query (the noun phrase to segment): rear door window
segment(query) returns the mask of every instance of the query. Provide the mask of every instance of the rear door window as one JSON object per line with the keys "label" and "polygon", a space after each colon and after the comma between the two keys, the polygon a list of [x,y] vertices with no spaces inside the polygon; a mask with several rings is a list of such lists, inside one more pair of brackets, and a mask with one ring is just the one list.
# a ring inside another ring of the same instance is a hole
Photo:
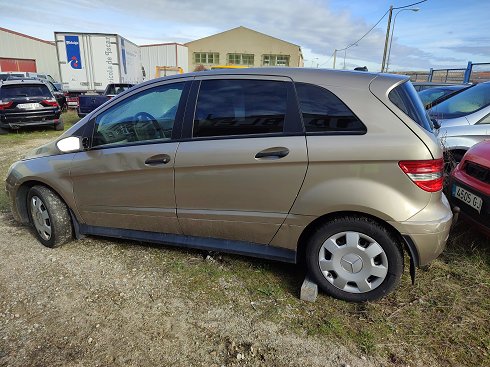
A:
{"label": "rear door window", "polygon": [[287,83],[281,81],[259,80],[229,80],[219,79],[217,80],[205,80],[201,82],[194,120],[193,131],[193,137],[210,137],[233,136],[282,133],[284,128],[287,105]]}
{"label": "rear door window", "polygon": [[52,95],[47,86],[43,84],[35,85],[5,85],[0,88],[0,99],[10,99],[22,97],[43,97],[52,98]]}
{"label": "rear door window", "polygon": [[324,88],[306,83],[297,83],[295,84],[306,133],[339,133],[362,134],[367,131],[366,127],[342,101],[331,92]]}
{"label": "rear door window", "polygon": [[415,122],[428,131],[432,131],[432,125],[420,98],[411,83],[407,81],[396,87],[390,91],[389,96],[390,101]]}

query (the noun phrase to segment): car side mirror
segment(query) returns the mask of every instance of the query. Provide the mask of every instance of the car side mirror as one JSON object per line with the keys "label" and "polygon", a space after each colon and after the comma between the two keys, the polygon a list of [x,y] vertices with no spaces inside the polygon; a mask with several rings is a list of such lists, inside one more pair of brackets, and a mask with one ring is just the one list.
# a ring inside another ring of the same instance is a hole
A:
{"label": "car side mirror", "polygon": [[82,146],[82,141],[83,140],[78,137],[70,136],[72,137],[67,137],[60,140],[56,143],[57,148],[62,152],[64,153],[75,152],[82,150],[83,144]]}
{"label": "car side mirror", "polygon": [[432,121],[433,126],[436,130],[440,129],[441,125],[435,118],[431,118],[431,123]]}

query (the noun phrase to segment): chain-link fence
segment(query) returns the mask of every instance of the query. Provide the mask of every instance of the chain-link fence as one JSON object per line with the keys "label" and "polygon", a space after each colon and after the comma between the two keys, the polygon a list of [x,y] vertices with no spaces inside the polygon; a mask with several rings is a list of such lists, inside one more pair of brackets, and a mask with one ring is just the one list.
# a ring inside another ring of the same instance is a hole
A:
{"label": "chain-link fence", "polygon": [[469,63],[469,67],[471,68],[469,74],[469,79],[468,81],[472,83],[477,83],[486,81],[490,81],[490,63]]}
{"label": "chain-link fence", "polygon": [[433,69],[429,75],[429,81],[439,83],[461,84],[465,82],[465,77],[466,69],[462,68],[460,69]]}

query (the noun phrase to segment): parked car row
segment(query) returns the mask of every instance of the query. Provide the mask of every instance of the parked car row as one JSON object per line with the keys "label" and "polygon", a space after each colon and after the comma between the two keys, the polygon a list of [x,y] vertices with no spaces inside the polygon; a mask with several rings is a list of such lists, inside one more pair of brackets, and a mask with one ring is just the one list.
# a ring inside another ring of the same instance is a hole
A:
{"label": "parked car row", "polygon": [[490,81],[474,85],[440,85],[421,90],[419,94],[427,109],[431,118],[437,122],[437,134],[440,141],[445,150],[446,170],[450,177],[446,190],[453,206],[460,208],[462,217],[476,224],[485,234],[490,234],[490,141],[486,141],[490,132]]}

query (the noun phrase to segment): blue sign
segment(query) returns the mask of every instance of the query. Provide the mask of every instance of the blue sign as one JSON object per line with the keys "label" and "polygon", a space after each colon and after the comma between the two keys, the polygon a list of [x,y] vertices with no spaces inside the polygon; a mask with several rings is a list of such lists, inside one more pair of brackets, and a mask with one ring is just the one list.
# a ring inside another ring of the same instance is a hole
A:
{"label": "blue sign", "polygon": [[122,55],[122,59],[124,71],[124,74],[127,74],[126,54],[124,38],[121,38],[121,43]]}
{"label": "blue sign", "polygon": [[65,36],[65,41],[67,57],[67,63],[74,69],[81,69],[82,67],[80,51],[79,36]]}

